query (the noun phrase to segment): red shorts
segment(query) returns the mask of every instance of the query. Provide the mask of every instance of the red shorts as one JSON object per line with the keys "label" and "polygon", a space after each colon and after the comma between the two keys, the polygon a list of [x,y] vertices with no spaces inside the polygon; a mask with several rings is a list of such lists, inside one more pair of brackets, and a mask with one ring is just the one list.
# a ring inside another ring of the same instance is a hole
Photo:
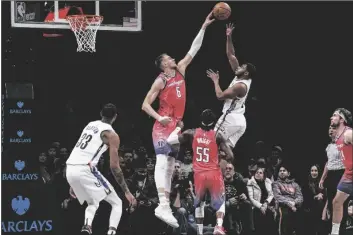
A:
{"label": "red shorts", "polygon": [[166,141],[169,136],[175,129],[178,122],[179,121],[173,118],[173,121],[171,122],[166,126],[164,126],[157,121],[156,122],[153,127],[152,135],[153,141],[153,143],[155,150],[156,155],[161,154],[165,155],[169,155],[170,154],[172,150],[170,145]]}
{"label": "red shorts", "polygon": [[225,201],[225,190],[223,176],[221,170],[209,170],[211,171],[195,172],[194,174],[195,192],[196,196],[195,201],[195,207],[198,207],[200,203],[201,202],[205,200],[205,195],[207,191],[210,193],[211,199],[211,206],[216,210],[218,210]]}

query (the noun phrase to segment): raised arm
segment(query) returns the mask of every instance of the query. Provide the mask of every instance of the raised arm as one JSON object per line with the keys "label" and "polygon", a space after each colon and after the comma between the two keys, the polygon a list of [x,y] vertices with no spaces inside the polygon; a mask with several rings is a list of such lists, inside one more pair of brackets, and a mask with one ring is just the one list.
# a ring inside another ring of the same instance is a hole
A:
{"label": "raised arm", "polygon": [[209,25],[216,19],[211,19],[213,16],[212,11],[207,17],[204,23],[203,24],[201,29],[194,40],[189,51],[186,55],[178,64],[178,68],[179,72],[185,75],[185,73],[186,69],[201,47],[206,29],[208,25]]}
{"label": "raised arm", "polygon": [[226,156],[226,160],[229,162],[232,162],[234,159],[234,155],[232,151],[232,150],[228,144],[227,146],[226,140],[222,134],[221,133],[217,133],[217,138],[216,136],[217,142],[218,144],[221,150],[221,151],[225,152]]}
{"label": "raised arm", "polygon": [[232,33],[234,29],[234,27],[233,23],[229,23],[231,24],[226,25],[226,34],[227,38],[226,45],[226,53],[231,67],[234,73],[239,66],[239,63],[235,55],[234,44],[233,46],[232,37]]}
{"label": "raised arm", "polygon": [[160,91],[164,88],[165,84],[163,79],[159,77],[154,81],[154,82],[151,87],[144,100],[142,106],[142,110],[146,112],[147,114],[163,124],[164,125],[168,124],[171,120],[171,118],[167,117],[163,117],[158,114],[153,108],[151,105],[154,102],[158,95]]}
{"label": "raised arm", "polygon": [[233,99],[237,97],[241,98],[242,97],[246,95],[247,90],[247,86],[243,83],[238,83],[231,87],[228,87],[226,90],[222,91],[219,84],[219,71],[215,72],[210,69],[208,70],[207,71],[207,76],[212,79],[212,80],[214,83],[216,96],[218,100]]}

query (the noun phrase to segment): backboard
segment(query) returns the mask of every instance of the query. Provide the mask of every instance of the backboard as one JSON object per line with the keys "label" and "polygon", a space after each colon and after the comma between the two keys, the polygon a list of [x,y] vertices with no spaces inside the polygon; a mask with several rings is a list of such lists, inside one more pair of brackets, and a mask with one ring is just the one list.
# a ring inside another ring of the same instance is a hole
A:
{"label": "backboard", "polygon": [[142,31],[142,1],[75,1],[48,1],[44,2],[20,1],[11,1],[11,26],[19,28],[32,28],[55,29],[70,29],[69,23],[65,19],[67,15],[83,14],[90,15],[102,15],[104,18],[99,30],[114,31]]}

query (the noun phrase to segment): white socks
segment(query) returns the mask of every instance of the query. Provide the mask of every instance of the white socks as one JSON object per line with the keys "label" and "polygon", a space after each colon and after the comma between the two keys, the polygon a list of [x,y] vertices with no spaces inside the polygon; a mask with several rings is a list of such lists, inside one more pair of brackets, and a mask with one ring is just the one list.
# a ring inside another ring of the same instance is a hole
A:
{"label": "white socks", "polygon": [[203,224],[197,224],[198,233],[196,234],[201,235],[203,234]]}
{"label": "white socks", "polygon": [[222,227],[223,225],[223,219],[221,218],[217,218],[217,226]]}
{"label": "white socks", "polygon": [[164,192],[162,193],[160,193],[158,192],[159,201],[160,205],[168,205],[169,203],[169,201],[166,197]]}
{"label": "white socks", "polygon": [[97,209],[98,209],[98,206],[94,205],[88,205],[85,211],[85,225],[87,225],[91,227],[92,225],[93,220]]}
{"label": "white socks", "polygon": [[331,235],[339,235],[340,223],[336,224],[338,223],[334,223],[333,222],[332,227]]}

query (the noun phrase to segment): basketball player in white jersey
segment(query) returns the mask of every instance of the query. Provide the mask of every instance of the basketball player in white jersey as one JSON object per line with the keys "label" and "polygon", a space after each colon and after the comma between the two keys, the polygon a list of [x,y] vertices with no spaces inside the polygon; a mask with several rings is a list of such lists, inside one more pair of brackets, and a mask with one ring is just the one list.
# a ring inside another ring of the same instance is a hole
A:
{"label": "basketball player in white jersey", "polygon": [[211,70],[207,70],[207,76],[211,78],[214,83],[216,96],[220,100],[224,100],[223,113],[219,119],[215,127],[215,132],[221,131],[227,140],[227,144],[232,148],[234,148],[239,139],[244,133],[246,129],[246,120],[244,115],[245,111],[245,104],[250,88],[253,77],[256,71],[255,66],[249,63],[244,64],[240,66],[235,54],[232,38],[233,24],[227,25],[226,33],[227,37],[226,48],[227,56],[230,64],[235,74],[235,76],[230,85],[226,90],[222,91],[219,84],[219,73]]}
{"label": "basketball player in white jersey", "polygon": [[99,205],[100,201],[104,200],[111,204],[112,208],[109,223],[108,235],[115,235],[122,213],[122,202],[112,186],[97,169],[96,166],[101,156],[109,147],[110,159],[110,167],[113,175],[125,194],[125,195],[131,206],[135,204],[136,200],[130,192],[124,179],[123,173],[119,164],[118,150],[120,143],[120,138],[111,126],[117,116],[117,112],[116,107],[112,104],[106,104],[101,111],[102,120],[90,122],[84,129],[79,139],[66,163],[67,167],[66,176],[71,188],[70,190],[79,201],[81,205],[86,201],[88,205],[85,211],[85,221],[81,232],[88,234],[92,234],[92,222]]}

